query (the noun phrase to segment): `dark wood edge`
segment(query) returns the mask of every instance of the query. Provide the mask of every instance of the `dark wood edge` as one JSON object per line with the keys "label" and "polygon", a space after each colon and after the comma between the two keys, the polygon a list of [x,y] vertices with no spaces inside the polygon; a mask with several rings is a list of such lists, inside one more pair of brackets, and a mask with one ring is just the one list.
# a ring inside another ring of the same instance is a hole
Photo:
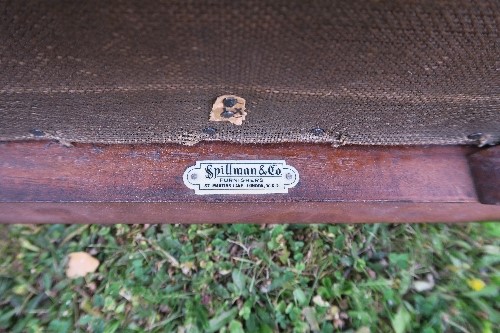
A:
{"label": "dark wood edge", "polygon": [[473,178],[479,201],[484,204],[500,205],[500,146],[496,146],[487,149],[483,149],[468,156],[471,171]]}
{"label": "dark wood edge", "polygon": [[357,202],[343,203],[313,202],[311,203],[138,203],[0,203],[0,223],[97,223],[101,224],[118,223],[290,223],[368,223],[385,222],[389,223],[450,222],[492,221],[500,219],[500,206],[484,205],[477,203],[404,203],[390,202],[368,203]]}

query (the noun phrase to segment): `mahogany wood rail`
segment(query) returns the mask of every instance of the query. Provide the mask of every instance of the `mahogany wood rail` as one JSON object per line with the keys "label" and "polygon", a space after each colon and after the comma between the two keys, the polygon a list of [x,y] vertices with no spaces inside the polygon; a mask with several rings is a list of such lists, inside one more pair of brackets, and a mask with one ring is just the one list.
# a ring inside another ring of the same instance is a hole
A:
{"label": "mahogany wood rail", "polygon": [[[326,222],[447,222],[500,220],[500,146],[484,149],[459,146],[349,146],[334,148],[328,145],[295,143],[260,145],[243,145],[227,143],[202,143],[192,146],[161,144],[122,145],[81,144],[65,147],[55,142],[38,141],[34,142],[0,142],[0,223],[220,223],[243,222],[267,223]],[[200,160],[231,160],[263,160],[284,160],[300,173],[300,182],[286,194],[230,195],[197,195],[184,185],[182,178],[185,169]]]}

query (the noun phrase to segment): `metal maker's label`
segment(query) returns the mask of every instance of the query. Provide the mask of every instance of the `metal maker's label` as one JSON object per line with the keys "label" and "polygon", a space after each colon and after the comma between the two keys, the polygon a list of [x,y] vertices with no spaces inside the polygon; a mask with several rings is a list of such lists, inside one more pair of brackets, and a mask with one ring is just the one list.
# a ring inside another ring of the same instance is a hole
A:
{"label": "metal maker's label", "polygon": [[184,173],[183,178],[184,182],[187,187],[195,190],[195,194],[203,195],[208,194],[257,194],[288,193],[288,189],[294,187],[299,181],[299,175],[296,169],[286,164],[285,160],[213,160],[211,161],[197,161],[195,166],[189,167]]}

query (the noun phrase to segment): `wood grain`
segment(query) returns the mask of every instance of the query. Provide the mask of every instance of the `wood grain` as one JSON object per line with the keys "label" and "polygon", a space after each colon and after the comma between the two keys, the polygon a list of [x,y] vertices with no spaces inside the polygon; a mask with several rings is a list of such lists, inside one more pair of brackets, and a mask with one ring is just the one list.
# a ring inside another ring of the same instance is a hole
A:
{"label": "wood grain", "polygon": [[[267,145],[235,145],[219,143],[206,143],[190,147],[174,145],[94,145],[78,144],[70,149],[53,143],[26,142],[0,144],[0,202],[31,202],[36,201],[59,202],[221,202],[353,201],[466,202],[473,202],[477,200],[464,149],[460,147],[355,147],[335,149],[327,145],[299,144]],[[182,180],[183,171],[198,160],[211,159],[283,159],[299,171],[301,182],[287,194],[249,195],[221,195],[199,196],[185,186]]]}
{"label": "wood grain", "polygon": [[[422,221],[458,221],[500,218],[499,207],[479,205],[467,158],[476,149],[456,146],[404,147],[349,147],[333,148],[327,145],[311,144],[238,145],[223,143],[204,143],[189,147],[176,145],[100,145],[78,144],[68,148],[53,142],[10,142],[0,144],[0,222],[7,222],[179,222],[295,222],[386,221],[399,222]],[[298,185],[286,194],[244,195],[211,195],[199,196],[185,186],[182,179],[183,171],[198,160],[211,160],[215,159],[283,159],[299,171],[301,179]]]}

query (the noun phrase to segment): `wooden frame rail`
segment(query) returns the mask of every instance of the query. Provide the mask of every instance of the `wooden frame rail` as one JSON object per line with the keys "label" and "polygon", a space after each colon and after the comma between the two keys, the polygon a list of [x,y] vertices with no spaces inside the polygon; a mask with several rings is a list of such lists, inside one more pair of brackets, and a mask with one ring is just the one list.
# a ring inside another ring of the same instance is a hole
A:
{"label": "wooden frame rail", "polygon": [[[0,223],[220,223],[243,222],[269,223],[320,222],[447,222],[500,220],[499,190],[500,186],[500,147],[485,149],[457,146],[429,146],[379,147],[355,146],[335,148],[321,144],[297,144],[244,145],[225,143],[201,143],[192,147],[166,144],[133,145],[75,144],[71,147],[65,147],[55,142],[39,141],[35,142],[0,142]],[[284,160],[300,172],[300,182],[286,194],[230,195],[197,195],[184,185],[182,178],[185,169],[200,160],[231,160],[269,159]]]}

